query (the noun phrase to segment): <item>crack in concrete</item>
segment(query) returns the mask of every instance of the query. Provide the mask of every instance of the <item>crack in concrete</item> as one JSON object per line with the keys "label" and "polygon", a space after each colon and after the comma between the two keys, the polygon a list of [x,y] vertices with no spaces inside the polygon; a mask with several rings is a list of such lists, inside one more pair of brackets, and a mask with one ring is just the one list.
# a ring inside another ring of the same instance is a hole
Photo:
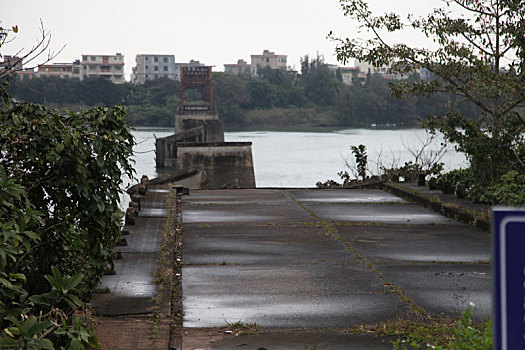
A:
{"label": "crack in concrete", "polygon": [[352,252],[357,259],[371,270],[382,282],[381,286],[388,288],[390,293],[398,295],[402,301],[408,305],[410,310],[416,315],[420,317],[429,318],[431,317],[430,313],[408,296],[404,290],[387,280],[375,266],[372,261],[364,256],[349,242],[339,235],[337,229],[337,225],[329,221],[320,219],[316,213],[313,210],[309,209],[305,206],[290,193],[285,190],[280,190],[286,195],[297,205],[304,210],[309,213],[312,218],[317,221],[318,226],[345,245],[348,251]]}

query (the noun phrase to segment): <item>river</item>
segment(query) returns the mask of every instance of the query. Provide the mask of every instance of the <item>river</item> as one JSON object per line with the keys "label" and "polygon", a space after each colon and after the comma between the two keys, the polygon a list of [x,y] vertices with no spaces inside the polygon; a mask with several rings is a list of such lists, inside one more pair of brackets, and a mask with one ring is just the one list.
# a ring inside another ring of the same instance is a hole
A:
{"label": "river", "polygon": [[[401,166],[406,162],[415,160],[412,154],[419,149],[429,140],[425,129],[397,129],[393,130],[359,129],[347,129],[330,132],[283,132],[263,131],[225,132],[225,142],[253,142],[252,149],[256,182],[257,187],[315,187],[316,182],[331,179],[341,181],[337,174],[342,170],[348,170],[347,163],[352,166],[354,162],[350,147],[354,145],[364,144],[367,148],[369,168],[372,173],[378,173],[380,165],[391,166]],[[137,144],[135,148],[136,173],[138,177],[144,174],[151,178],[158,176],[155,167],[155,136],[162,137],[172,134],[173,129],[162,129],[140,128],[133,131]],[[465,157],[450,147],[441,160],[447,170],[468,166]],[[442,139],[438,138],[425,148],[427,156],[441,148]]]}

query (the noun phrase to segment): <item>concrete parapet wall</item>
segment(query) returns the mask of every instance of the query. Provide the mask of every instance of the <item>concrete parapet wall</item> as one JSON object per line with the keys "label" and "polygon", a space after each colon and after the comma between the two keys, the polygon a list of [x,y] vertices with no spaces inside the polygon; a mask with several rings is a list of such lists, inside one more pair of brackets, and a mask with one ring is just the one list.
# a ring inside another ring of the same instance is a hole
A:
{"label": "concrete parapet wall", "polygon": [[212,143],[177,143],[177,169],[185,169],[197,167],[203,168],[206,173],[206,183],[204,187],[208,189],[235,188],[255,188],[255,179],[251,146],[252,142],[214,142]]}
{"label": "concrete parapet wall", "polygon": [[185,127],[184,123],[189,120],[204,121],[210,121],[219,120],[219,116],[215,109],[207,110],[203,111],[197,110],[193,111],[177,112],[175,115],[175,133],[180,133],[185,131]]}
{"label": "concrete parapet wall", "polygon": [[184,130],[190,130],[198,128],[203,128],[204,130],[202,138],[198,139],[192,139],[188,138],[179,140],[177,141],[186,142],[224,142],[224,125],[223,121],[219,120],[203,120],[189,119],[183,121]]}

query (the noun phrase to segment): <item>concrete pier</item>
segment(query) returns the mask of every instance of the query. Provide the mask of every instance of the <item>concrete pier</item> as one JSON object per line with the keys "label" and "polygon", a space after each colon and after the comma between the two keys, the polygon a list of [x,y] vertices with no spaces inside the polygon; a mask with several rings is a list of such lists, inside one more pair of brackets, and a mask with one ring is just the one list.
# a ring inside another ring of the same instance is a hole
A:
{"label": "concrete pier", "polygon": [[[182,276],[182,294],[173,294],[170,302],[160,307],[164,310],[163,322],[158,323],[155,348],[198,349],[312,349],[391,349],[394,338],[357,330],[395,320],[424,320],[433,314],[456,318],[471,304],[475,304],[473,317],[478,321],[490,319],[491,309],[490,235],[378,189],[358,190],[276,189],[194,190],[183,199],[182,261],[174,265],[174,281]],[[134,340],[136,349],[149,348],[139,341],[152,330],[150,318],[156,289],[152,288],[154,265],[152,257],[160,255],[158,239],[161,225],[166,224],[168,184],[147,193],[135,227],[130,230],[129,246],[122,249],[123,259],[115,264],[116,275],[104,277],[103,285],[109,288],[110,294],[97,296],[103,317],[97,330],[100,339],[110,342],[112,338],[103,335],[117,327],[121,338]],[[120,340],[105,348],[128,349],[131,344]],[[168,320],[183,321],[170,329]],[[125,323],[131,325],[127,334],[122,328]]]}

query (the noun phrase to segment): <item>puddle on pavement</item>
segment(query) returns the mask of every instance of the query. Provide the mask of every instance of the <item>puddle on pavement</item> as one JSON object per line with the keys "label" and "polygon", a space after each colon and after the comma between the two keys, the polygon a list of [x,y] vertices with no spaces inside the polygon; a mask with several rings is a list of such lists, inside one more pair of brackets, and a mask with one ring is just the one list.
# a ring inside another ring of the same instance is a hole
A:
{"label": "puddle on pavement", "polygon": [[474,263],[482,261],[490,261],[490,254],[472,255],[455,254],[453,255],[448,254],[432,253],[427,252],[418,254],[401,252],[398,252],[393,254],[385,253],[381,254],[381,258],[400,260],[398,261],[417,262],[437,262],[466,263]]}
{"label": "puddle on pavement", "polygon": [[155,193],[168,193],[171,192],[167,189],[156,189],[148,188],[148,192]]}
{"label": "puddle on pavement", "polygon": [[406,201],[400,198],[392,196],[362,196],[358,197],[325,197],[305,198],[301,198],[297,201],[304,202],[308,202],[331,203],[378,203],[406,203]]}
{"label": "puddle on pavement", "polygon": [[101,289],[107,287],[112,294],[117,294],[121,296],[140,297],[153,297],[156,293],[156,286],[152,283],[151,278],[147,278],[143,279],[131,279],[126,282],[120,280],[114,281],[108,280],[110,279],[105,279],[101,285]]}
{"label": "puddle on pavement", "polygon": [[389,215],[384,212],[371,212],[367,214],[357,214],[353,213],[343,214],[329,214],[331,213],[321,214],[317,213],[322,219],[326,219],[338,221],[363,222],[391,223],[400,224],[431,224],[429,223],[440,224],[448,223],[451,221],[442,216],[434,214],[408,214],[404,213],[397,215]]}
{"label": "puddle on pavement", "polygon": [[197,327],[201,328],[214,327],[222,327],[229,323],[240,321],[247,323],[256,323],[261,326],[270,327],[339,327],[347,323],[349,317],[367,317],[371,319],[378,317],[374,314],[386,315],[395,314],[396,304],[389,299],[382,296],[367,295],[363,294],[345,297],[334,296],[330,297],[309,297],[305,298],[285,296],[274,297],[266,295],[255,295],[249,296],[238,295],[194,296],[185,296],[184,301],[185,314],[182,327]]}
{"label": "puddle on pavement", "polygon": [[280,217],[272,216],[257,215],[247,214],[241,214],[237,211],[204,210],[190,210],[186,209],[183,213],[183,219],[185,223],[202,223],[225,222],[261,222],[274,221]]}
{"label": "puddle on pavement", "polygon": [[166,209],[154,208],[143,208],[140,212],[140,216],[143,217],[156,217],[163,218],[167,216],[167,211]]}

